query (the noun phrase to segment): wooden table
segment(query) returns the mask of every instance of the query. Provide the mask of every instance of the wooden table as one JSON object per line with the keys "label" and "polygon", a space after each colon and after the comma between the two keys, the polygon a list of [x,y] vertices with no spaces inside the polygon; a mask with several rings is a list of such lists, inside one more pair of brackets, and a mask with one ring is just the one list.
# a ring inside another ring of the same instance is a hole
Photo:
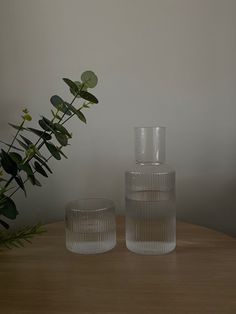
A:
{"label": "wooden table", "polygon": [[146,314],[153,313],[193,314],[208,313],[217,314],[236,313],[236,240],[226,235],[198,226],[180,222],[177,226],[177,248],[175,252],[164,256],[152,256],[138,255],[128,251],[125,247],[124,238],[124,223],[123,218],[118,218],[118,243],[115,249],[107,253],[95,255],[81,255],[71,253],[65,249],[64,222],[48,225],[48,233],[37,237],[32,244],[24,248],[0,253],[0,314],[36,314],[115,313],[142,313]]}

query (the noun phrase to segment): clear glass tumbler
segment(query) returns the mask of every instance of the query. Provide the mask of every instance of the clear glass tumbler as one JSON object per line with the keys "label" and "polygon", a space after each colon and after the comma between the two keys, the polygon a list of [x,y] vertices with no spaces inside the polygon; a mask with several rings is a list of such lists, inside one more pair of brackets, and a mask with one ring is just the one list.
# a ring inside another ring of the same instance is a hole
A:
{"label": "clear glass tumbler", "polygon": [[73,201],[68,204],[66,208],[65,222],[66,226],[66,245],[67,249],[75,253],[90,254],[102,253],[111,250],[116,244],[116,232],[115,209],[114,204],[111,200],[96,198],[91,199],[82,199]]}

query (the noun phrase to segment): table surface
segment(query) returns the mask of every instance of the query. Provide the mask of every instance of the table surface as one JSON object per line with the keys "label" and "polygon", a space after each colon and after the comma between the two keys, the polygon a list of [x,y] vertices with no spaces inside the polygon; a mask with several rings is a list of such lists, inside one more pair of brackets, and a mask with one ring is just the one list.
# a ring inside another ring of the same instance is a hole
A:
{"label": "table surface", "polygon": [[124,218],[118,217],[117,232],[118,242],[116,247],[110,252],[94,255],[83,255],[71,253],[65,249],[64,222],[47,225],[48,232],[34,239],[33,244],[23,248],[0,253],[0,314],[42,314],[112,313],[145,313],[171,313],[175,314],[210,313],[215,314],[236,313],[236,239],[215,231],[199,226],[181,222],[177,222],[177,249],[170,254],[159,256],[136,255],[126,249],[124,239]]}

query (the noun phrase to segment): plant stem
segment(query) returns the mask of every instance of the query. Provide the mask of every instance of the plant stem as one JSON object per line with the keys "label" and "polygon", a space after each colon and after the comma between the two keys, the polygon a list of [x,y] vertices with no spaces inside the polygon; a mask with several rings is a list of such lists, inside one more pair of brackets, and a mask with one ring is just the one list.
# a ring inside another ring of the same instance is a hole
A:
{"label": "plant stem", "polygon": [[11,182],[12,182],[15,177],[16,176],[11,176],[11,177],[7,182],[4,187],[5,188],[7,188]]}
{"label": "plant stem", "polygon": [[62,126],[64,124],[69,120],[76,114],[74,112],[72,115],[67,118],[67,119],[62,122]]}
{"label": "plant stem", "polygon": [[19,128],[16,133],[7,151],[8,154],[13,145],[18,135],[21,130],[22,126],[23,127],[25,120],[23,120],[19,127]]}

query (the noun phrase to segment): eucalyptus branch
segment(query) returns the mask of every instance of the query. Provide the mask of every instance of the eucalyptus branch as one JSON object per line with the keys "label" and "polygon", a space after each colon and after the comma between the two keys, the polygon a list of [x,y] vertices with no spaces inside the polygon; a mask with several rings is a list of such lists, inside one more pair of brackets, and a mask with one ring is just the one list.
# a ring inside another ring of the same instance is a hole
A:
{"label": "eucalyptus branch", "polygon": [[[71,106],[79,95],[80,93],[83,89],[85,85],[85,83],[82,83],[78,91],[79,92],[76,92],[72,100],[69,105]],[[67,113],[68,112],[70,111],[69,107],[67,107],[66,111],[63,113],[58,122],[59,123],[61,122]],[[72,116],[69,116],[62,124],[62,125],[66,122],[73,116],[76,114],[72,114]],[[45,143],[44,140],[39,146],[37,149],[39,150]],[[59,109],[58,108],[56,114],[51,121],[52,123],[55,119],[55,116],[57,115],[59,111]],[[42,138],[43,134],[38,140],[35,145],[36,146]],[[83,108],[83,104],[82,106],[77,110],[81,110]],[[49,134],[51,135],[53,133],[52,130]],[[45,133],[47,131],[44,131],[44,135]],[[90,102],[89,103],[90,105]]]}
{"label": "eucalyptus branch", "polygon": [[[17,137],[24,124],[25,120],[24,118],[23,120],[9,148],[7,152],[9,152],[10,149]],[[15,176],[11,176],[9,180],[6,183],[4,187],[6,188],[10,183],[14,180]],[[41,136],[40,136],[38,140],[34,145],[35,146],[36,146],[38,142],[42,139],[43,134],[47,133],[46,132],[45,130]],[[45,143],[45,141],[41,141],[43,142],[37,147],[38,152],[41,148]],[[73,98],[70,104],[71,105],[73,104],[78,95],[78,92]],[[27,160],[27,157],[24,161],[24,162],[28,161],[28,162],[34,157],[35,153]],[[19,186],[9,197],[13,196],[20,188]],[[58,122],[59,123],[61,122],[63,118],[66,114],[66,111],[62,116]],[[73,113],[72,115],[68,117],[70,118],[75,115]],[[25,184],[28,180],[28,177],[24,182]],[[59,112],[58,108],[57,110],[57,114]],[[51,136],[52,132],[52,130],[50,133]],[[54,118],[53,118],[51,122],[52,122]],[[81,109],[83,107],[82,105]],[[34,173],[36,172],[35,170]]]}
{"label": "eucalyptus branch", "polygon": [[[81,111],[84,107],[89,105],[90,104],[92,103],[90,102],[84,102],[81,107],[77,109],[77,111]],[[73,117],[75,116],[75,113],[74,113],[65,120],[64,121],[62,124],[62,125],[66,123],[68,121]],[[11,197],[21,188],[19,186],[8,196]],[[52,154],[46,159],[46,163],[47,162],[53,157]],[[42,145],[39,145],[37,149],[40,150],[44,143],[44,142],[40,144]],[[24,184],[28,182],[29,180],[29,178],[26,178],[23,182]],[[71,105],[72,105],[76,98],[77,97],[74,97],[71,103]],[[9,181],[10,181],[9,184],[14,178],[15,177],[11,177]],[[30,161],[34,156],[33,154],[32,157],[28,160]],[[34,170],[33,173],[34,174],[38,171]],[[63,118],[64,114],[61,119],[60,122]],[[60,149],[63,147],[61,146],[59,149]]]}
{"label": "eucalyptus branch", "polygon": [[[41,128],[39,129],[30,127],[24,128],[25,121],[31,121],[31,117],[28,113],[27,109],[23,110],[23,120],[20,125],[9,124],[14,128],[18,130],[10,144],[2,141],[0,142],[8,147],[8,150],[1,149],[0,156],[0,166],[8,177],[6,178],[2,177],[4,172],[0,171],[0,182],[4,182],[0,187],[0,216],[4,216],[9,219],[15,219],[18,214],[15,204],[11,197],[21,188],[26,195],[25,183],[30,180],[32,184],[41,186],[35,175],[36,172],[45,177],[49,177],[47,171],[53,173],[47,163],[53,157],[59,161],[63,156],[67,158],[63,153],[62,148],[68,145],[68,141],[71,137],[71,133],[63,126],[69,120],[76,115],[83,123],[86,123],[86,119],[82,111],[83,108],[89,108],[90,104],[98,103],[97,98],[86,90],[89,88],[94,88],[97,84],[97,78],[95,74],[89,70],[81,74],[81,82],[77,81],[74,82],[67,78],[62,79],[68,86],[73,97],[70,103],[65,102],[60,96],[55,95],[50,98],[50,102],[56,109],[56,111],[52,110],[53,117],[50,120],[43,116],[38,122]],[[26,130],[39,136],[35,144],[25,136],[21,135],[19,136],[20,132]],[[73,105],[77,97],[84,100],[82,106],[76,109]],[[40,150],[44,144],[51,155],[46,159]],[[9,225],[0,218],[0,224],[4,227],[9,229]],[[60,145],[57,145],[50,141],[52,138],[52,134]],[[17,184],[17,188],[10,186],[13,180]],[[13,144],[17,141],[20,146],[20,148]],[[26,176],[25,180],[21,175],[22,171]],[[9,194],[8,191],[14,188],[14,191]],[[24,156],[17,152],[24,152]],[[65,115],[69,116],[64,119]],[[34,158],[33,162],[30,161]]]}

